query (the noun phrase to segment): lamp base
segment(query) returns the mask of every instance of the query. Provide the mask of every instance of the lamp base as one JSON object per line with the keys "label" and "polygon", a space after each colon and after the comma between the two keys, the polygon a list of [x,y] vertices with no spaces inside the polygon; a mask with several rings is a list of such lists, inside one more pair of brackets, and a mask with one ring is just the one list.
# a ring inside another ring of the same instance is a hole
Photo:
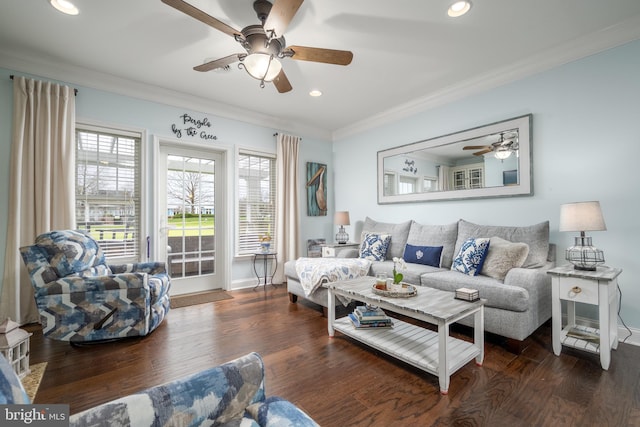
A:
{"label": "lamp base", "polygon": [[590,266],[590,267],[578,265],[574,264],[574,268],[575,270],[586,271],[595,271],[597,270],[597,266]]}
{"label": "lamp base", "polygon": [[340,226],[339,230],[335,237],[337,243],[340,244],[345,244],[349,241],[349,236],[346,232],[343,226]]}
{"label": "lamp base", "polygon": [[565,259],[574,265],[574,269],[586,271],[596,271],[597,266],[604,263],[604,258],[603,251],[592,246],[591,237],[581,236],[575,238],[575,242],[574,246],[567,248],[565,252]]}

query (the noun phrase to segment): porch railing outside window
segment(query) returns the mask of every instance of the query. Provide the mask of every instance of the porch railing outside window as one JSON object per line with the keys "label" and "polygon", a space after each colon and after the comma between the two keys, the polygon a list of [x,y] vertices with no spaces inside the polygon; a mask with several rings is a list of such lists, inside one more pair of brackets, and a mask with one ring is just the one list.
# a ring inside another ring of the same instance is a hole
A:
{"label": "porch railing outside window", "polygon": [[78,123],[76,127],[77,152],[76,161],[76,208],[77,228],[88,231],[98,242],[109,260],[128,261],[140,261],[140,235],[141,135],[136,133],[91,127],[84,127]]}

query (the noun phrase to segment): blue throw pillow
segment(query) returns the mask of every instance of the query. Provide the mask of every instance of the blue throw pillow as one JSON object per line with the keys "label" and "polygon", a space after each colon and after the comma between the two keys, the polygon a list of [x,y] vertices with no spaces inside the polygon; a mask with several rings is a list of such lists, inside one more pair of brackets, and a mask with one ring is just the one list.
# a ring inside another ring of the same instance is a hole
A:
{"label": "blue throw pillow", "polygon": [[468,238],[462,245],[457,255],[452,264],[451,270],[459,271],[470,276],[477,276],[481,270],[489,248],[490,240],[489,238]]}
{"label": "blue throw pillow", "polygon": [[427,265],[435,267],[440,267],[440,262],[443,246],[415,246],[408,243],[405,247],[403,258],[406,262]]}
{"label": "blue throw pillow", "polygon": [[373,261],[382,261],[386,259],[386,254],[391,240],[391,236],[387,234],[363,233],[362,241],[360,249],[360,258],[367,259]]}

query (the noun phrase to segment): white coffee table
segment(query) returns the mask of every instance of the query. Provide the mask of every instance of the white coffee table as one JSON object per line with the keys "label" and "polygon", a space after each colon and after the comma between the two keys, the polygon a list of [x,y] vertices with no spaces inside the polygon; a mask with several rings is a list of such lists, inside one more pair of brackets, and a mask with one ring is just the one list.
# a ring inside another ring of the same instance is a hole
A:
{"label": "white coffee table", "polygon": [[[367,277],[346,281],[341,281],[323,284],[328,290],[328,328],[329,336],[333,337],[336,330],[367,345],[434,375],[438,375],[441,394],[447,394],[452,374],[475,358],[476,364],[481,367],[484,357],[484,300],[469,302],[454,299],[454,293],[418,286],[418,296],[407,298],[389,298],[374,293],[372,287],[376,278]],[[388,329],[381,328],[355,329],[348,317],[335,319],[335,294],[374,305],[393,312],[424,321],[437,326],[437,332],[396,319],[393,320],[395,327]],[[449,326],[463,318],[474,315],[474,342],[469,342],[449,336]]]}

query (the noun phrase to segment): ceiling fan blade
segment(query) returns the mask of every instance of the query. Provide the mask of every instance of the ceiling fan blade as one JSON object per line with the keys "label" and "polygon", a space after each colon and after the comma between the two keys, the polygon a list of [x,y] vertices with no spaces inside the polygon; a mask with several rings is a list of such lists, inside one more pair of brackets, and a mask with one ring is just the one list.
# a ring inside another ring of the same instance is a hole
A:
{"label": "ceiling fan blade", "polygon": [[211,16],[201,10],[182,0],[160,0],[164,3],[196,19],[235,38],[237,34],[241,36],[241,32]]}
{"label": "ceiling fan blade", "polygon": [[482,146],[467,146],[463,147],[463,150],[473,150],[486,149],[490,149],[490,147],[485,145],[480,145]]}
{"label": "ceiling fan blade", "polygon": [[268,16],[264,23],[263,27],[268,36],[279,37],[283,36],[284,33],[290,22],[303,2],[303,0],[276,0],[274,3]]}
{"label": "ceiling fan blade", "polygon": [[194,67],[194,70],[202,72],[210,71],[216,69],[225,67],[237,61],[239,61],[242,56],[246,56],[246,54],[234,54],[226,57],[211,61]]}
{"label": "ceiling fan blade", "polygon": [[288,46],[286,50],[293,52],[291,58],[297,60],[301,60],[340,65],[346,65],[350,64],[353,58],[353,53],[349,51],[327,49],[301,46]]}
{"label": "ceiling fan blade", "polygon": [[292,90],[292,87],[283,69],[281,69],[281,70],[277,77],[273,80],[273,84],[274,84],[279,93],[284,93],[288,92]]}
{"label": "ceiling fan blade", "polygon": [[481,156],[492,151],[494,151],[490,148],[485,148],[484,150],[474,153],[472,154],[476,156]]}

